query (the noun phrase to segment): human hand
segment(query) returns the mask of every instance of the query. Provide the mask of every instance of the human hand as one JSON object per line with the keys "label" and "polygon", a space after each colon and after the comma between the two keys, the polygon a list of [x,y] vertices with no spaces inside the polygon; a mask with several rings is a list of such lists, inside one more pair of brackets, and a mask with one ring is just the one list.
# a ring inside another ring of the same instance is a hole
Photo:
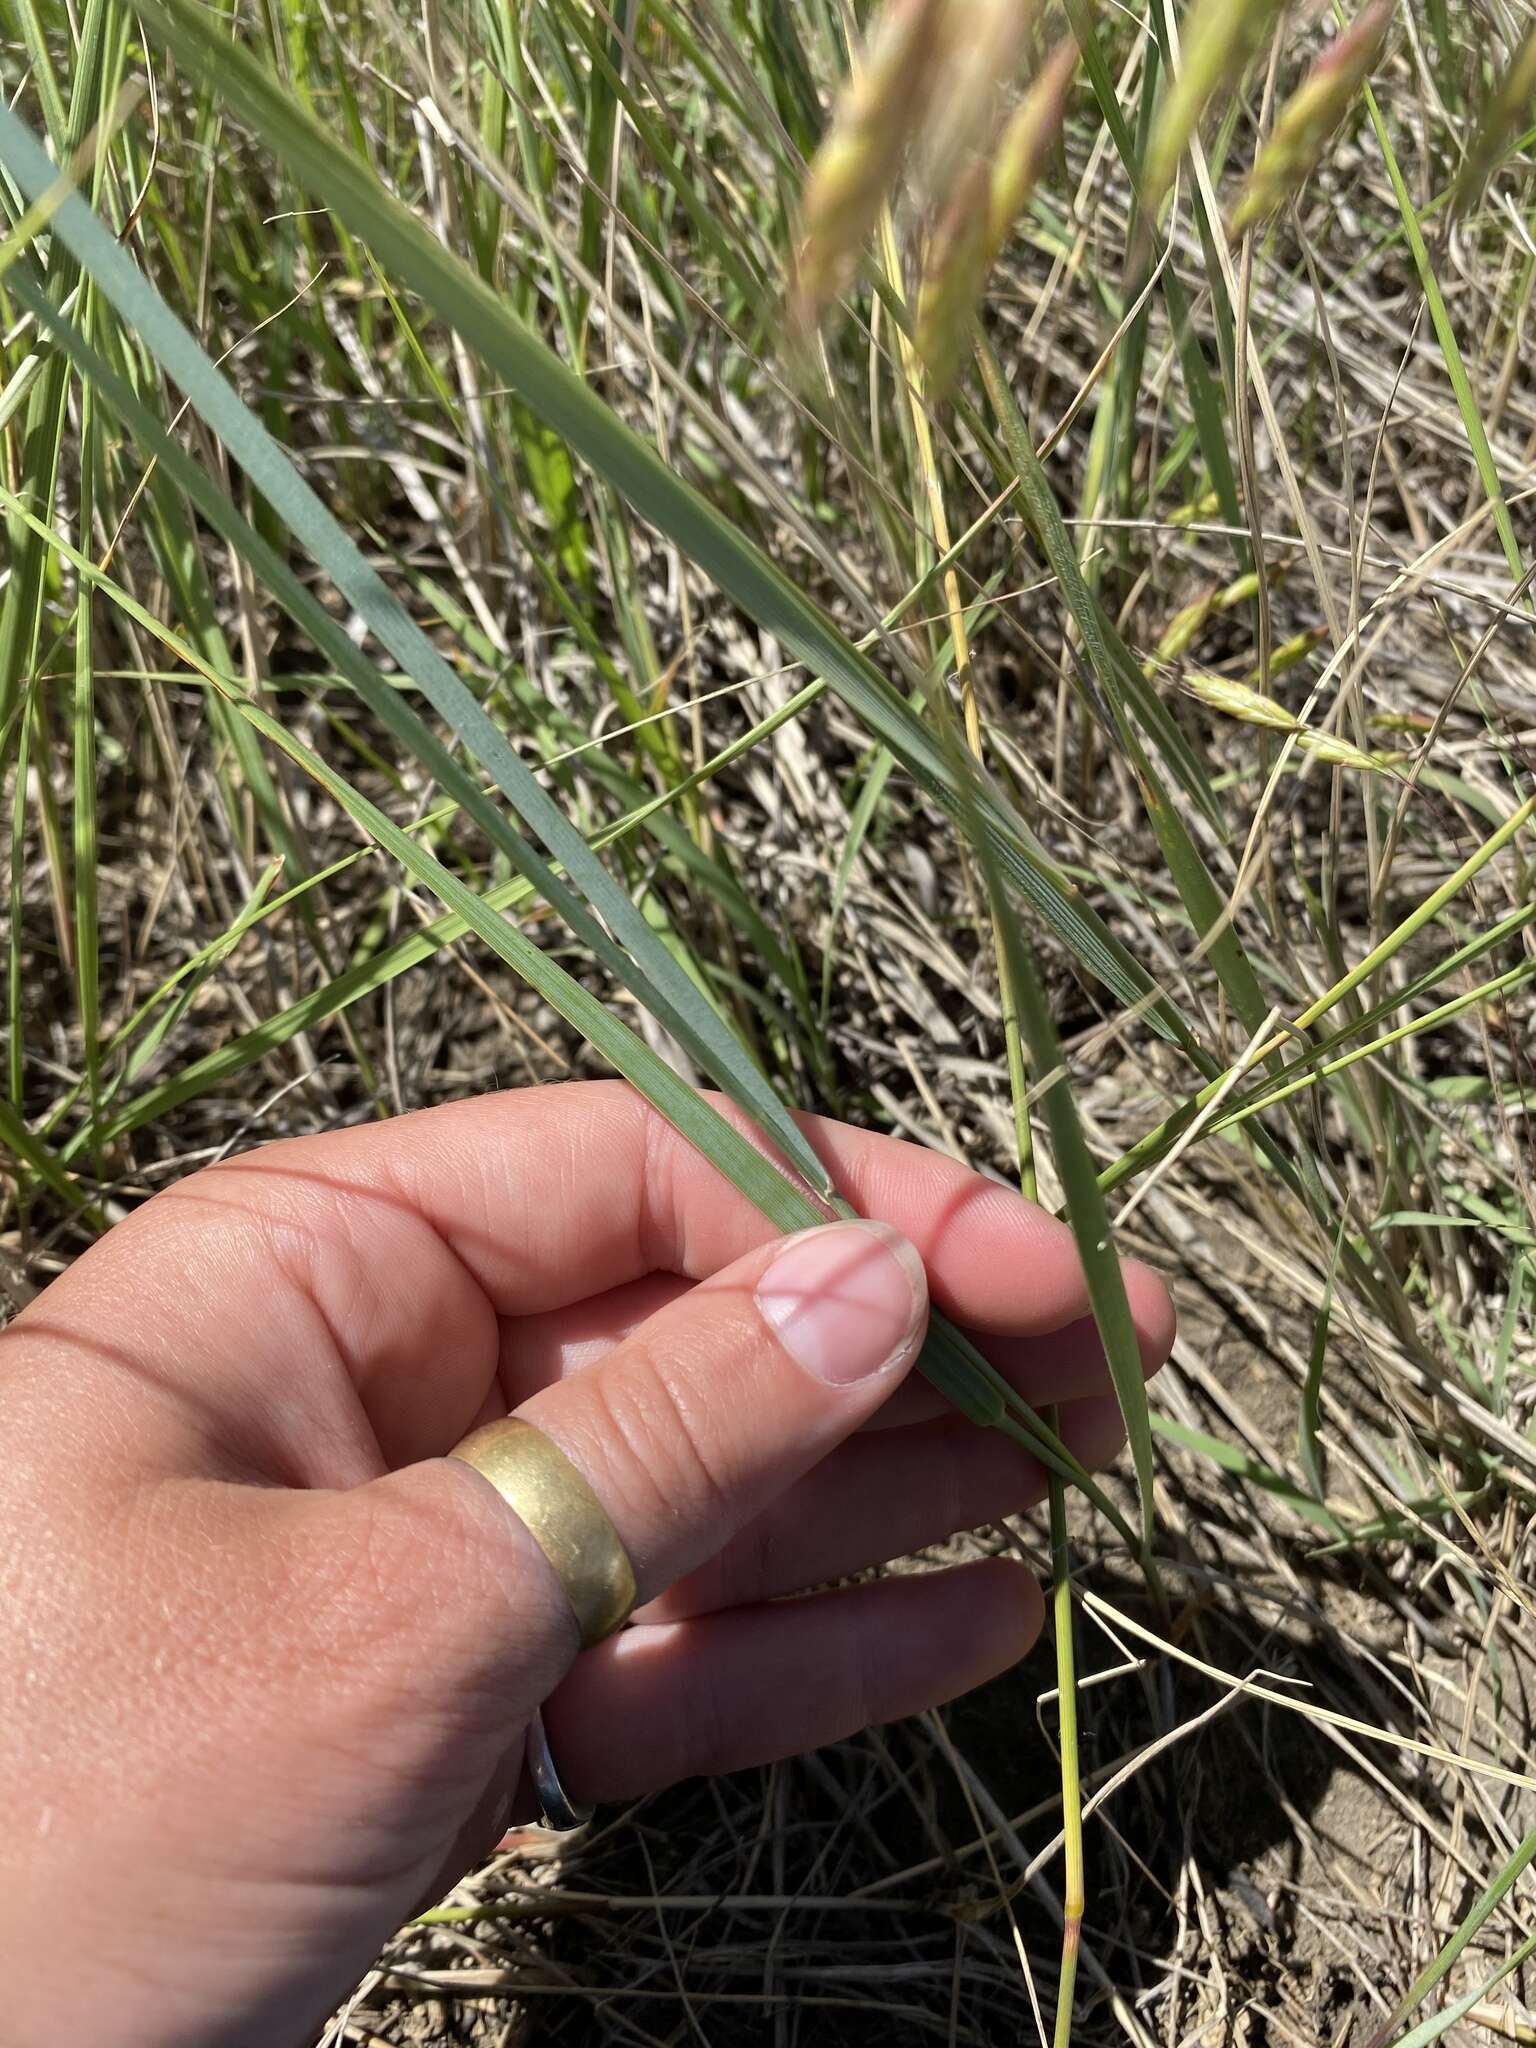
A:
{"label": "human hand", "polygon": [[[1029,1505],[1045,1491],[1042,1468],[1008,1441],[949,1415],[911,1367],[933,1295],[1033,1403],[1062,1402],[1062,1433],[1085,1465],[1114,1456],[1122,1437],[1069,1231],[1004,1189],[920,1148],[810,1118],[805,1127],[846,1195],[890,1228],[841,1225],[786,1241],[625,1085],[593,1082],[508,1094],[263,1149],[187,1178],[134,1214],[73,1265],[0,1337],[0,1557],[7,1623],[0,1645],[0,1944],[9,2048],[66,2040],[287,2046],[317,2026],[401,1921],[447,1889],[530,1804],[523,1733],[540,1702],[562,1778],[574,1799],[624,1800],[677,1779],[782,1757],[949,1698],[1012,1664],[1040,1629],[1041,1597],[1029,1575],[1001,1560],[782,1599]],[[644,1602],[632,1626],[580,1657],[570,1604],[542,1552],[484,1477],[444,1455],[475,1425],[512,1409],[538,1424],[585,1474],[624,1539]],[[1149,1370],[1170,1348],[1172,1309],[1152,1273],[1129,1264],[1128,1288]]]}

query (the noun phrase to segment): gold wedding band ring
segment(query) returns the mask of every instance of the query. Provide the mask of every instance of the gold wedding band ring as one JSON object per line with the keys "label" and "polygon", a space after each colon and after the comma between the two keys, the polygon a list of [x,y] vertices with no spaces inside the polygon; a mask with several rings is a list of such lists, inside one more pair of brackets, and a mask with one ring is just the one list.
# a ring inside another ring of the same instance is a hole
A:
{"label": "gold wedding band ring", "polygon": [[562,1584],[578,1622],[583,1649],[598,1644],[621,1627],[636,1604],[637,1590],[632,1562],[613,1523],[582,1474],[549,1436],[525,1420],[510,1417],[478,1427],[448,1454],[471,1465],[493,1485],[539,1545]]}

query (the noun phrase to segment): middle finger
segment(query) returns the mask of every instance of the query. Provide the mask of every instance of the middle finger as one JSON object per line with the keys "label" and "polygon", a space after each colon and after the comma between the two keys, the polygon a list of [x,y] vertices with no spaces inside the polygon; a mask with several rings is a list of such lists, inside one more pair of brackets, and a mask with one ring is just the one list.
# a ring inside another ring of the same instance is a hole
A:
{"label": "middle finger", "polygon": [[[1036,1505],[1047,1493],[1048,1473],[1036,1459],[999,1432],[952,1419],[856,1434],[841,1445],[749,1523],[715,1558],[668,1589],[636,1617],[644,1622],[671,1620],[798,1593],[897,1558]],[[1123,1425],[1113,1396],[1072,1401],[1060,1413],[1060,1433],[1069,1450],[1089,1469],[1110,1462],[1124,1443]]]}

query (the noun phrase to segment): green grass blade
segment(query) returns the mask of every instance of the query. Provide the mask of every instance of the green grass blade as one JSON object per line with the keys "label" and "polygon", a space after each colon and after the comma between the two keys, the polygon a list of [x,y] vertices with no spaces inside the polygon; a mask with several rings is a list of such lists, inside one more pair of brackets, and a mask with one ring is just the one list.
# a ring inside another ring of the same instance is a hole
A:
{"label": "green grass blade", "polygon": [[[688,977],[441,654],[405,611],[185,328],[77,195],[60,206],[55,229],[197,407],[268,501],[344,593],[586,895],[593,917],[503,821],[392,686],[358,659],[348,640],[248,524],[229,508],[242,550],[342,672],[349,675],[372,708],[463,803],[618,977],[627,982],[725,1091],[773,1137],[812,1186],[827,1191],[825,1170],[746,1051]],[[45,190],[54,173],[45,154],[13,114],[0,108],[0,152],[25,190]],[[126,389],[119,382],[113,408],[121,413]],[[55,323],[60,340],[70,349],[69,333]],[[92,372],[102,384],[105,366],[98,361]],[[44,318],[46,300],[33,307]]]}
{"label": "green grass blade", "polygon": [[[1239,1016],[1251,1032],[1259,1029],[1267,1010],[1258,980],[1228,916],[1226,904],[1176,807],[1171,801],[1121,706],[1121,682],[1127,665],[1114,658],[1106,620],[1087,584],[1026,425],[989,342],[982,341],[981,369],[1010,458],[1017,466],[1024,501],[1083,639],[1123,741],[1136,769],[1146,812],[1195,928]],[[1203,774],[1195,774],[1193,791],[1214,802]],[[1137,669],[1138,688],[1156,698]]]}
{"label": "green grass blade", "polygon": [[1156,1411],[1150,1416],[1153,1433],[1202,1457],[1243,1482],[1255,1486],[1285,1502],[1295,1512],[1331,1535],[1339,1526],[1320,1499],[1312,1497],[1283,1474],[1254,1456],[1251,1452],[1182,1423]]}
{"label": "green grass blade", "polygon": [[[155,1],[149,13],[191,70],[222,94],[281,156],[287,172],[333,210],[522,397],[529,407],[749,614],[835,690],[926,790],[953,812],[959,800],[950,764],[935,737],[885,678],[767,556],[679,475],[381,185],[371,171],[288,101],[279,84],[240,47],[232,45],[184,0]],[[1096,978],[1128,1006],[1151,996],[1150,1017],[1161,1035],[1188,1046],[1193,1036],[1176,1008],[1095,915],[1060,879],[994,789],[985,785],[974,799],[997,856],[1011,882]]]}
{"label": "green grass blade", "polygon": [[50,1147],[33,1135],[9,1102],[0,1097],[0,1150],[7,1151],[24,1164],[73,1211],[83,1211],[93,1218],[99,1230],[106,1228],[105,1222],[87,1194],[68,1173]]}
{"label": "green grass blade", "polygon": [[1010,461],[1014,464],[1024,507],[1077,626],[1096,678],[1123,731],[1128,729],[1122,699],[1134,710],[1138,723],[1158,749],[1189,796],[1202,806],[1214,826],[1222,825],[1221,814],[1203,768],[1188,741],[1112,625],[1085,578],[1047,476],[1034,447],[1028,428],[990,341],[980,340],[980,358],[984,381]]}
{"label": "green grass blade", "polygon": [[[972,846],[985,879],[999,951],[1013,995],[1029,1070],[1036,1078],[1066,1211],[1084,1270],[1090,1302],[1131,1447],[1141,1508],[1140,1549],[1144,1569],[1153,1574],[1151,1554],[1154,1515],[1152,1441],[1145,1379],[1139,1344],[1097,1171],[1081,1125],[1043,979],[1011,904],[985,834],[974,820]],[[971,763],[955,748],[956,781],[963,781]]]}
{"label": "green grass blade", "polygon": [[1368,83],[1363,86],[1363,98],[1372,121],[1437,338],[1478,475],[1493,512],[1494,522],[1512,577],[1518,585],[1525,573],[1520,547],[1485,426],[1414,204],[1395,152],[1376,95]]}
{"label": "green grass blade", "polygon": [[[526,980],[782,1231],[828,1221],[829,1205],[809,1195],[762,1153],[595,997],[505,918],[489,898],[473,891],[247,695],[235,680],[211,670],[173,632],[149,614],[58,534],[46,528],[0,488],[0,501],[9,505],[83,576],[108,592],[228,701],[233,711],[328,790],[363,830],[436,895],[464,929],[475,934]],[[1124,1518],[1083,1467],[963,1333],[935,1312],[920,1363],[927,1379],[963,1414],[979,1424],[1001,1428],[1021,1442],[1052,1471],[1080,1487],[1130,1541]],[[126,394],[113,389],[112,375],[83,352],[81,367],[88,376],[102,375],[114,407]],[[182,452],[168,440],[157,451],[173,462]],[[839,1198],[835,1208],[853,1214]]]}
{"label": "green grass blade", "polygon": [[[1500,1982],[1536,1955],[1536,1932],[1532,1932],[1504,1959],[1482,1983],[1452,2002],[1403,2037],[1397,2048],[1429,2048],[1429,2044],[1458,2022]],[[1465,1944],[1473,1919],[1489,1896],[1485,1893],[1472,1914],[1415,1986],[1406,2007],[1410,2011],[1445,1973]],[[1526,1838],[1514,1860],[1522,1868],[1530,1860],[1529,1851],[1536,1846],[1536,1834]],[[1390,2037],[1390,2029],[1376,2038],[1381,2043]]]}

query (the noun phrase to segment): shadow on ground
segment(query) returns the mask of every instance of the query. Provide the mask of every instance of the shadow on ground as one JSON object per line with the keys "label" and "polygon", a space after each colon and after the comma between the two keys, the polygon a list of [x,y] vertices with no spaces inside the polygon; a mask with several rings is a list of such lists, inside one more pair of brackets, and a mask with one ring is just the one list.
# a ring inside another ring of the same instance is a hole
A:
{"label": "shadow on ground", "polygon": [[[1031,2043],[1036,2023],[1017,1945],[1030,1957],[1046,2028],[1051,2024],[1060,1936],[1048,1902],[1021,1880],[1020,1860],[1048,1847],[1059,1824],[1053,1706],[1035,1705],[1054,1685],[1054,1656],[1043,1644],[1023,1665],[950,1709],[942,1733],[927,1720],[901,1724],[771,1770],[685,1786],[601,1821],[554,1864],[513,1864],[485,1883],[483,1897],[510,1883],[551,1885],[556,1912],[541,1924],[487,1920],[395,1951],[434,1972],[506,1964],[506,1983],[483,2005],[436,2003],[429,2039],[729,2043],[741,2048],[934,2042]],[[1114,1999],[1139,2012],[1152,2039],[1291,2041],[1362,2042],[1371,2030],[1370,1998],[1328,1930],[1331,1913],[1381,1911],[1402,1838],[1389,1797],[1304,1715],[1238,1694],[1168,1657],[1136,1669],[1096,1626],[1081,1626],[1084,1782],[1101,1785],[1132,1754],[1165,1740],[1101,1806],[1088,1827],[1086,1945],[1073,2040],[1125,2040]],[[1337,1629],[1313,1627],[1295,1613],[1214,1603],[1198,1583],[1172,1621],[1174,1641],[1200,1660],[1237,1675],[1282,1674],[1317,1697],[1360,1676]],[[1124,1614],[1155,1626],[1152,1610],[1127,1581],[1089,1568],[1080,1582]],[[982,1851],[977,1820],[989,1801],[1016,1824]],[[1408,1780],[1412,1759],[1379,1745],[1370,1760],[1388,1780]],[[425,2018],[405,1993],[387,2033],[404,2040]],[[1283,1998],[1289,2032],[1264,2020],[1270,1993]],[[1319,1874],[1343,1872],[1347,1895],[1330,1900]],[[1059,1856],[1042,1873],[1059,1893]]]}

